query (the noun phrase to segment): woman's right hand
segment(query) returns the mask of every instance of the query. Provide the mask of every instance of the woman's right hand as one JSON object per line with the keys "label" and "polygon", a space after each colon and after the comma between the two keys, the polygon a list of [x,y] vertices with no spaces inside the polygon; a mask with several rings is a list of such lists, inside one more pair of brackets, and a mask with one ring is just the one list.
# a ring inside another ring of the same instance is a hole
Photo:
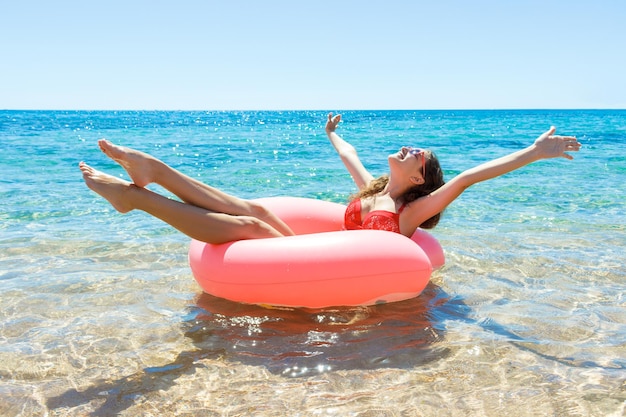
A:
{"label": "woman's right hand", "polygon": [[325,130],[327,134],[329,134],[335,131],[337,126],[341,119],[341,115],[337,115],[333,117],[333,113],[329,113],[328,116],[328,121],[327,119]]}

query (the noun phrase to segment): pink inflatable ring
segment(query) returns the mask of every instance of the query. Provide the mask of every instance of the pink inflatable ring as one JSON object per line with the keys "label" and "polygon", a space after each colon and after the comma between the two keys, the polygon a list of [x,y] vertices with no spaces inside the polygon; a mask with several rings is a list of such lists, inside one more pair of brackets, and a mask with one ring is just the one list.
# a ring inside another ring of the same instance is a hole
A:
{"label": "pink inflatable ring", "polygon": [[347,306],[368,305],[405,300],[419,295],[428,283],[433,270],[443,265],[445,261],[442,248],[435,238],[419,228],[410,239],[397,233],[372,230],[342,231],[345,205],[319,200],[289,197],[274,197],[256,200],[274,212],[293,229],[297,236],[237,241],[214,245],[192,240],[189,252],[189,261],[195,279],[205,292],[215,296],[243,303],[316,308],[335,306]]}

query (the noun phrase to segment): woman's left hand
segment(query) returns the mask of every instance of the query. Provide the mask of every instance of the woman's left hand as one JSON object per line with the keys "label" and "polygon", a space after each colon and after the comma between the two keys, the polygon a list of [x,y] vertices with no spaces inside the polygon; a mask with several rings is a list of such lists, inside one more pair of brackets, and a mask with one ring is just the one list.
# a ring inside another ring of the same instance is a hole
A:
{"label": "woman's left hand", "polygon": [[540,153],[541,158],[545,159],[559,157],[563,157],[570,160],[574,157],[565,152],[575,152],[580,149],[581,145],[577,140],[576,137],[555,135],[556,128],[553,125],[549,130],[544,133],[536,140],[534,145]]}

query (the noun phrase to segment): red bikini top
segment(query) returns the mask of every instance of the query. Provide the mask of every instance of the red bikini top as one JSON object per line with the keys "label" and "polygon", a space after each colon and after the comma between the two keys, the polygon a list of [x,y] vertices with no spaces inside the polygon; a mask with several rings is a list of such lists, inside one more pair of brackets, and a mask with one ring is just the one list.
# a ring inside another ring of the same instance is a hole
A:
{"label": "red bikini top", "polygon": [[344,227],[348,230],[359,230],[363,229],[378,230],[382,230],[400,233],[399,216],[405,206],[401,206],[398,213],[394,213],[386,210],[374,210],[368,213],[363,220],[361,217],[361,199],[355,199],[349,203],[346,209],[344,219]]}

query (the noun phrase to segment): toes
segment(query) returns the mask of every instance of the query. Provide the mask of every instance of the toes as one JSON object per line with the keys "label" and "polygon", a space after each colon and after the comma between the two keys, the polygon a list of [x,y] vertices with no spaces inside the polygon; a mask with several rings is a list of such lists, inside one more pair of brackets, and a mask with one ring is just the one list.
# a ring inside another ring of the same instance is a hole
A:
{"label": "toes", "polygon": [[81,161],[79,164],[79,167],[85,178],[89,177],[93,177],[95,174],[96,170],[84,162]]}
{"label": "toes", "polygon": [[101,139],[99,140],[98,141],[98,145],[102,152],[106,154],[107,156],[111,156],[112,151],[114,150],[113,147],[114,146],[112,143],[105,139]]}

